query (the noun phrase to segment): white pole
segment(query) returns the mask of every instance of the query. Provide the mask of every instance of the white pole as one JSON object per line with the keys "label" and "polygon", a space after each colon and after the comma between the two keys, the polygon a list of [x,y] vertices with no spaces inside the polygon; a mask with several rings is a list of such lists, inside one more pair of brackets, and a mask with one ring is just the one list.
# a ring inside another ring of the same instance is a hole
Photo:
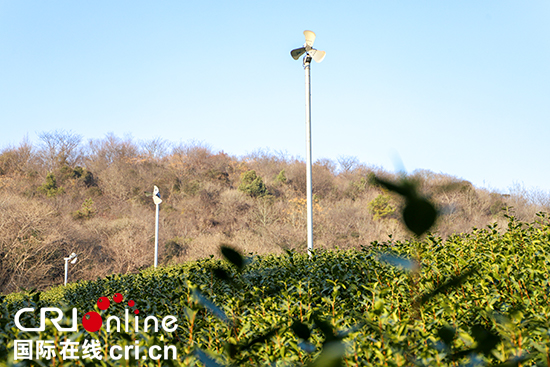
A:
{"label": "white pole", "polygon": [[156,269],[158,262],[158,237],[159,217],[159,204],[156,204],[156,216],[155,235],[155,249],[154,262],[154,266]]}
{"label": "white pole", "polygon": [[65,270],[64,285],[66,286],[68,278],[68,260],[70,259],[66,258],[64,259],[65,261]]}
{"label": "white pole", "polygon": [[304,57],[305,79],[306,89],[305,87],[306,97],[306,162],[306,180],[307,186],[306,190],[307,200],[307,232],[308,254],[310,256],[313,249],[313,231],[312,208],[312,162],[311,123],[311,97],[310,74],[311,57],[307,54]]}

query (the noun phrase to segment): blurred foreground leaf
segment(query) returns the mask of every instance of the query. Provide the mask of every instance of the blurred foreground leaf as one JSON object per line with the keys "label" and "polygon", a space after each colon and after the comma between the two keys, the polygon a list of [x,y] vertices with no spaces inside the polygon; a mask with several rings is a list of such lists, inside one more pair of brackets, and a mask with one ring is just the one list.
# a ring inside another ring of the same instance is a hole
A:
{"label": "blurred foreground leaf", "polygon": [[244,258],[239,252],[228,246],[222,245],[220,248],[221,252],[225,259],[234,265],[238,270],[242,270],[244,266]]}
{"label": "blurred foreground leaf", "polygon": [[345,345],[340,341],[333,341],[325,344],[321,353],[309,366],[312,367],[337,367],[342,366],[342,362],[345,351]]}
{"label": "blurred foreground leaf", "polygon": [[223,367],[226,365],[221,364],[215,360],[199,348],[195,348],[193,352],[193,353],[199,360],[201,362],[207,367]]}
{"label": "blurred foreground leaf", "polygon": [[223,311],[217,306],[198,291],[198,290],[193,288],[192,293],[199,303],[207,309],[211,311],[213,314],[226,323],[230,324],[232,323],[231,321]]}
{"label": "blurred foreground leaf", "polygon": [[418,269],[420,265],[416,261],[402,257],[385,253],[378,256],[379,260],[387,263],[395,267],[398,267],[408,271],[414,271]]}
{"label": "blurred foreground leaf", "polygon": [[462,284],[468,277],[477,272],[477,268],[474,267],[456,276],[452,277],[444,283],[435,289],[418,297],[414,302],[422,305],[432,298],[439,294],[447,291]]}
{"label": "blurred foreground leaf", "polygon": [[404,222],[408,229],[410,230],[418,236],[420,236],[429,230],[435,222],[437,217],[437,211],[432,203],[427,199],[419,195],[417,191],[416,185],[405,177],[403,178],[401,183],[392,183],[386,180],[376,177],[373,178],[375,184],[379,185],[404,197],[405,199],[405,206],[402,214]]}

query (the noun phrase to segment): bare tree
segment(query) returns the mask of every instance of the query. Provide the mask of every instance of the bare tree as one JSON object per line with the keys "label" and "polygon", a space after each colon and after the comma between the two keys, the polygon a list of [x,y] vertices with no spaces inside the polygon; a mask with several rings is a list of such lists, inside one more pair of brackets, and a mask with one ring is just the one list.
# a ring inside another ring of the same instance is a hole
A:
{"label": "bare tree", "polygon": [[82,140],[82,136],[72,132],[73,131],[58,130],[48,132],[42,132],[38,134],[41,141],[40,147],[38,153],[42,159],[48,170],[53,170],[54,168],[66,165],[72,166],[79,163],[81,159],[81,153],[80,144]]}
{"label": "bare tree", "polygon": [[142,149],[143,154],[150,158],[155,159],[159,159],[164,158],[168,154],[170,147],[170,143],[160,137],[156,137],[156,138],[149,140],[142,141],[140,145]]}
{"label": "bare tree", "polygon": [[344,173],[348,173],[354,170],[360,163],[357,157],[353,156],[339,156],[337,160],[340,167],[340,171]]}
{"label": "bare tree", "polygon": [[125,135],[124,138],[120,138],[112,133],[108,133],[104,139],[90,140],[88,149],[90,155],[89,159],[97,164],[106,165],[117,163],[124,163],[138,156],[138,147],[132,139],[131,135]]}

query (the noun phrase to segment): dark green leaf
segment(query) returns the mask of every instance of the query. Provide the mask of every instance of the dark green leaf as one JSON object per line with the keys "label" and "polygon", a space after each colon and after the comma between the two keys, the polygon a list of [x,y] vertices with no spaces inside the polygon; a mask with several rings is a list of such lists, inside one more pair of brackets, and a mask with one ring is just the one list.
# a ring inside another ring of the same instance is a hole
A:
{"label": "dark green leaf", "polygon": [[325,344],[332,341],[337,340],[334,330],[330,323],[326,321],[321,319],[316,315],[312,316],[312,318],[315,323],[316,326],[320,329],[323,334],[325,338]]}
{"label": "dark green leaf", "polygon": [[218,279],[226,281],[232,281],[232,279],[230,275],[225,271],[225,269],[218,267],[217,267],[213,269],[214,277],[215,275]]}
{"label": "dark green leaf", "polygon": [[472,337],[476,340],[477,344],[476,351],[477,351],[486,355],[489,355],[494,348],[501,342],[501,338],[495,333],[481,325],[474,325],[472,328]]}
{"label": "dark green leaf", "polygon": [[38,293],[35,293],[32,297],[33,302],[37,303],[38,302],[40,298],[41,292],[36,292]]}
{"label": "dark green leaf", "polygon": [[291,327],[294,332],[298,337],[303,339],[306,340],[310,338],[311,333],[307,325],[304,324],[298,321],[295,321],[292,325]]}
{"label": "dark green leaf", "polygon": [[455,329],[448,326],[444,326],[437,331],[438,335],[445,344],[449,347],[450,347],[456,335],[456,331]]}
{"label": "dark green leaf", "polygon": [[244,266],[244,259],[241,254],[232,248],[227,246],[221,246],[221,252],[225,259],[234,265],[241,271]]}
{"label": "dark green leaf", "polygon": [[403,211],[403,219],[408,229],[410,230],[418,236],[420,236],[429,230],[435,222],[437,216],[437,212],[434,206],[426,199],[420,198],[416,198],[412,200],[408,200]]}
{"label": "dark green leaf", "polygon": [[407,197],[411,196],[411,193],[410,186],[406,185],[398,185],[377,177],[373,177],[373,180],[375,184],[383,187],[387,189],[388,190],[395,192],[405,197]]}

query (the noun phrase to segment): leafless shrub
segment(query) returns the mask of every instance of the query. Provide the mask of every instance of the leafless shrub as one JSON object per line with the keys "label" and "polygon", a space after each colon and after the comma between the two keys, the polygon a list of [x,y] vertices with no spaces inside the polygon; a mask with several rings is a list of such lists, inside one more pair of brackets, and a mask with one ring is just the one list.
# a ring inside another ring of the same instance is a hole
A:
{"label": "leafless shrub", "polygon": [[510,188],[510,193],[507,202],[509,206],[513,207],[513,214],[519,219],[525,221],[531,220],[536,212],[543,210],[546,207],[544,206],[548,201],[548,195],[537,189],[527,189],[524,184],[516,183]]}
{"label": "leafless shrub", "polygon": [[285,170],[288,181],[288,185],[300,196],[305,197],[306,193],[306,164],[301,161],[294,161],[287,166],[289,167]]}
{"label": "leafless shrub", "polygon": [[339,194],[337,188],[335,184],[335,166],[332,161],[328,160],[322,160],[315,163],[312,168],[312,188],[313,194],[321,198],[337,198]]}
{"label": "leafless shrub", "polygon": [[0,292],[5,293],[28,287],[42,288],[63,282],[63,258],[72,252],[79,252],[79,259],[87,259],[93,249],[83,238],[78,236],[64,219],[59,217],[59,213],[48,205],[38,201],[4,193],[0,193]]}
{"label": "leafless shrub", "polygon": [[172,151],[172,161],[175,166],[174,168],[184,171],[191,176],[198,175],[204,172],[208,169],[208,158],[213,155],[212,150],[208,145],[198,141],[192,141],[185,144],[180,144],[175,146]]}
{"label": "leafless shrub", "polygon": [[113,262],[117,266],[113,271],[119,273],[134,272],[149,266],[153,264],[154,232],[153,228],[154,222],[145,220],[145,218],[130,218],[126,217],[111,222],[106,228],[106,235],[105,244],[112,254]]}
{"label": "leafless shrub", "polygon": [[34,159],[36,155],[34,148],[26,136],[16,149],[11,147],[3,149],[0,153],[0,175],[6,175],[23,174],[28,173],[32,170],[38,168]]}

